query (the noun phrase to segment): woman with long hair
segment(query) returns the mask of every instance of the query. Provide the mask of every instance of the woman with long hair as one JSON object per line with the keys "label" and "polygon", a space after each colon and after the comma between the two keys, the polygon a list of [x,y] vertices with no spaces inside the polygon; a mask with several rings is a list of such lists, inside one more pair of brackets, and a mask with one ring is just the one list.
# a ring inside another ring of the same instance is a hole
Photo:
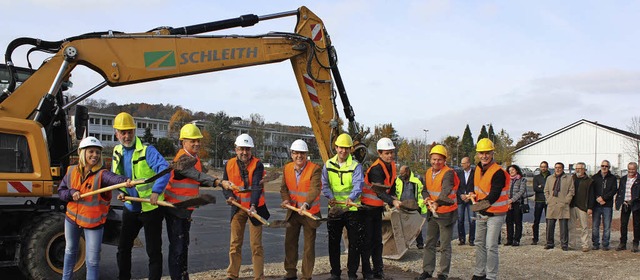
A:
{"label": "woman with long hair", "polygon": [[511,183],[509,193],[509,198],[508,202],[510,206],[506,215],[507,239],[505,246],[519,246],[522,235],[522,222],[523,214],[520,207],[524,201],[524,196],[526,188],[526,179],[523,175],[519,166],[515,165],[510,165],[507,169],[511,178]]}
{"label": "woman with long hair", "polygon": [[72,279],[78,252],[78,244],[82,233],[84,233],[86,254],[86,279],[99,279],[99,266],[101,246],[104,228],[112,196],[110,191],[81,198],[81,194],[100,189],[103,186],[108,186],[125,182],[127,187],[131,187],[130,180],[126,177],[115,174],[103,168],[101,153],[103,147],[99,140],[94,137],[86,137],[80,143],[78,148],[79,160],[77,165],[69,166],[66,174],[60,184],[58,192],[61,199],[68,202],[65,223],[65,238],[66,244],[65,249],[63,273],[62,279]]}

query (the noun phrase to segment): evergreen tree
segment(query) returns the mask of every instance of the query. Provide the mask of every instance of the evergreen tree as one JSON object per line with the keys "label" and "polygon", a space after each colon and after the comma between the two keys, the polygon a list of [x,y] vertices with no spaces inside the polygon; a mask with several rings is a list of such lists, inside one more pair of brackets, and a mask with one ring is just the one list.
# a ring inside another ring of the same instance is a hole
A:
{"label": "evergreen tree", "polygon": [[482,125],[482,127],[480,133],[476,142],[480,140],[480,139],[487,138],[488,138],[488,135],[487,130],[485,125]]}
{"label": "evergreen tree", "polygon": [[461,151],[460,158],[467,156],[468,157],[473,158],[474,152],[474,143],[470,129],[469,125],[467,124],[465,129],[463,135],[461,142]]}
{"label": "evergreen tree", "polygon": [[153,135],[151,131],[151,127],[149,126],[148,125],[145,129],[145,131],[141,139],[142,142],[146,144],[155,144]]}
{"label": "evergreen tree", "polygon": [[494,142],[495,142],[497,138],[496,137],[496,133],[495,135],[494,129],[491,123],[489,124],[488,133],[488,138]]}

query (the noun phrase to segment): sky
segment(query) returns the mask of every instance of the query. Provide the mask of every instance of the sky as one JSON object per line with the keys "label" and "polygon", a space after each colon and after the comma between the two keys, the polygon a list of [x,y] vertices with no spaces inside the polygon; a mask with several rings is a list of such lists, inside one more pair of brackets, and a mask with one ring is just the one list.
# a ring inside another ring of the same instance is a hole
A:
{"label": "sky", "polygon": [[[53,41],[86,33],[111,30],[131,33],[144,32],[159,26],[178,27],[237,17],[246,14],[264,15],[293,10],[305,5],[322,19],[338,54],[340,71],[358,122],[370,128],[391,122],[402,138],[438,141],[449,135],[461,137],[467,123],[476,139],[483,124],[492,124],[496,132],[504,129],[517,142],[524,132],[533,131],[545,135],[581,119],[585,119],[626,130],[633,116],[639,116],[640,84],[640,1],[443,1],[180,1],[158,0],[125,1],[119,0],[24,0],[18,1],[0,0],[4,9],[0,21],[0,48],[4,48],[16,37],[29,37]],[[266,121],[292,125],[310,125],[289,62],[271,64],[113,88],[106,88],[90,97],[120,104],[144,102],[179,105],[192,111],[216,112],[225,111],[228,115],[248,118],[253,112],[262,115]],[[237,28],[210,33],[218,35],[238,34],[253,35],[274,31],[293,32],[295,16],[261,22],[250,28]],[[85,68],[73,72],[71,93],[78,95],[101,82],[101,77]],[[25,46],[12,54],[16,65],[26,67]],[[31,55],[32,63],[47,56]]]}

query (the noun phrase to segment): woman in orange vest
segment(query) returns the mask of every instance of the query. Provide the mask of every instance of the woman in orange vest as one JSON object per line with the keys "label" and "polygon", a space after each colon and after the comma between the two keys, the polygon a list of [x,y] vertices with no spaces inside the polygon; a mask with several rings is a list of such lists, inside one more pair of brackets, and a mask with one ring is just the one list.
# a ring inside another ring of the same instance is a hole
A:
{"label": "woman in orange vest", "polygon": [[100,189],[102,185],[107,186],[127,182],[127,187],[131,187],[128,177],[117,175],[102,168],[102,160],[101,156],[102,146],[99,140],[94,137],[87,137],[81,141],[78,148],[79,160],[78,165],[70,166],[59,187],[58,192],[61,199],[68,202],[65,223],[65,249],[63,273],[62,279],[72,279],[76,263],[78,248],[81,232],[84,232],[86,255],[86,279],[98,279],[100,255],[103,232],[112,195],[110,191],[81,198],[80,195],[94,190]]}

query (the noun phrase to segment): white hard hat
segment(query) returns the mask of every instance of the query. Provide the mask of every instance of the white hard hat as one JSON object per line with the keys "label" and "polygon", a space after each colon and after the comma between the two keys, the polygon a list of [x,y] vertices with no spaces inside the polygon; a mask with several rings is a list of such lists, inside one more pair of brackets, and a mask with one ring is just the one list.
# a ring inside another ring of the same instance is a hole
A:
{"label": "white hard hat", "polygon": [[254,143],[252,137],[245,133],[238,136],[235,141],[235,145],[239,147],[249,147],[253,148],[254,147]]}
{"label": "white hard hat", "polygon": [[83,139],[82,140],[79,144],[78,150],[79,149],[83,149],[89,147],[98,147],[102,149],[103,147],[100,141],[96,138],[92,136],[90,136]]}
{"label": "white hard hat", "polygon": [[391,139],[390,139],[386,137],[382,137],[377,143],[377,150],[391,150],[395,149],[395,147]]}
{"label": "white hard hat", "polygon": [[290,149],[292,150],[290,151],[307,152],[308,152],[308,148],[307,143],[300,139],[296,139],[292,144]]}

